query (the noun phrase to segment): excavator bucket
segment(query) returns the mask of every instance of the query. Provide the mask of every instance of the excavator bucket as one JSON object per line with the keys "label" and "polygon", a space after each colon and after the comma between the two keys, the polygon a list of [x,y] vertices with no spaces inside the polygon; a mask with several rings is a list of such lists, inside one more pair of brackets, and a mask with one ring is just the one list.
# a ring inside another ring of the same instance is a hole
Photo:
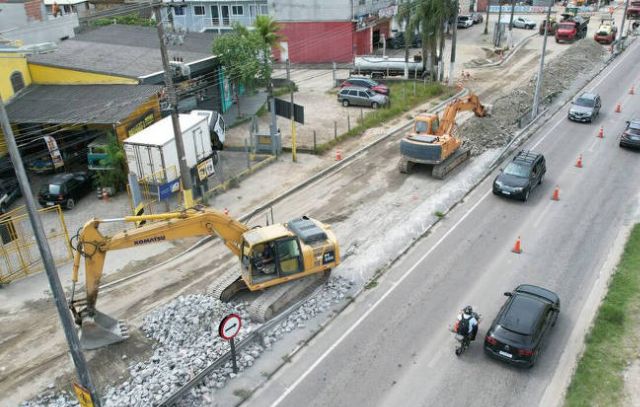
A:
{"label": "excavator bucket", "polygon": [[128,329],[123,321],[117,320],[107,315],[96,310],[94,316],[83,319],[80,331],[80,342],[83,349],[90,350],[100,348],[118,342],[123,341],[129,337]]}

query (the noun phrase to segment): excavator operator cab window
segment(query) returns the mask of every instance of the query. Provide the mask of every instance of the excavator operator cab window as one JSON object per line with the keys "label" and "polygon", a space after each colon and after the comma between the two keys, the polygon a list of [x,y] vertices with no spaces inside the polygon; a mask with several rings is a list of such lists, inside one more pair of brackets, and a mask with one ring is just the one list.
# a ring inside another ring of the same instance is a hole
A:
{"label": "excavator operator cab window", "polygon": [[275,276],[277,270],[275,258],[275,246],[273,242],[265,242],[267,243],[260,244],[253,247],[251,259],[254,281],[263,281]]}
{"label": "excavator operator cab window", "polygon": [[419,134],[421,133],[425,133],[429,130],[428,129],[429,122],[423,121],[416,121],[415,124],[415,132]]}
{"label": "excavator operator cab window", "polygon": [[296,238],[288,238],[277,241],[277,247],[278,263],[279,269],[282,275],[290,275],[302,271],[302,266],[300,249]]}
{"label": "excavator operator cab window", "polygon": [[434,134],[434,136],[437,132],[439,127],[439,120],[436,116],[431,122],[431,133],[429,134]]}

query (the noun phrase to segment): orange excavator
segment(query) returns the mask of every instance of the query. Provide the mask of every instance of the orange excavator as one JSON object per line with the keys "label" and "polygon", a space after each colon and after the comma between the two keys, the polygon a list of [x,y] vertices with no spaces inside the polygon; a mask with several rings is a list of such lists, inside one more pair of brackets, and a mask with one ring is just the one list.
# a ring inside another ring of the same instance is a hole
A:
{"label": "orange excavator", "polygon": [[470,149],[464,147],[461,140],[456,136],[456,117],[459,111],[473,111],[477,117],[484,117],[487,113],[485,107],[481,104],[477,95],[473,94],[453,100],[445,109],[440,120],[437,114],[421,114],[416,117],[412,131],[400,141],[400,151],[402,156],[398,166],[401,173],[410,173],[412,168],[416,164],[432,165],[432,176],[438,179],[442,179],[451,171],[470,157]]}

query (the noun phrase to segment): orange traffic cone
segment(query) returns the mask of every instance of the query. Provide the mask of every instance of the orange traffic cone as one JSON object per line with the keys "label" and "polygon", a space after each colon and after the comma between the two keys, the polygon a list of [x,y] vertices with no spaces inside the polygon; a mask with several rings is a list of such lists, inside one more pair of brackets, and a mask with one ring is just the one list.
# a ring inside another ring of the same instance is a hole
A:
{"label": "orange traffic cone", "polygon": [[559,201],[559,188],[560,187],[556,186],[553,192],[552,197],[551,199],[555,201]]}
{"label": "orange traffic cone", "polygon": [[224,214],[228,216],[229,214],[229,210],[226,208],[224,208]]}
{"label": "orange traffic cone", "polygon": [[615,108],[615,112],[618,113],[622,112],[621,111],[621,103],[617,103]]}
{"label": "orange traffic cone", "polygon": [[580,154],[576,162],[575,166],[578,168],[583,168],[582,159],[582,154]]}
{"label": "orange traffic cone", "polygon": [[598,135],[597,137],[600,138],[604,138],[604,133],[603,126],[601,126],[599,130]]}
{"label": "orange traffic cone", "polygon": [[337,149],[336,152],[336,158],[335,156],[336,161],[338,161],[342,160],[342,153],[340,149]]}
{"label": "orange traffic cone", "polygon": [[520,236],[519,235],[514,246],[512,250],[512,252],[518,254],[522,253],[521,242]]}
{"label": "orange traffic cone", "polygon": [[636,94],[635,93],[634,85],[633,87],[632,85],[629,91],[629,94],[632,95]]}

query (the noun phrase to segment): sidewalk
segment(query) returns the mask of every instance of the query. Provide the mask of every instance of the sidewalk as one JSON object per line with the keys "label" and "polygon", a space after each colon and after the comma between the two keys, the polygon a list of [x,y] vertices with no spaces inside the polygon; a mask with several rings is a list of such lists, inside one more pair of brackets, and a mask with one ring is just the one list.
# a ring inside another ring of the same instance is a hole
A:
{"label": "sidewalk", "polygon": [[239,123],[248,120],[260,110],[260,108],[267,102],[267,92],[264,90],[259,90],[254,94],[246,94],[239,96],[239,108],[236,102],[229,110],[223,114],[224,121],[228,129],[233,127]]}

